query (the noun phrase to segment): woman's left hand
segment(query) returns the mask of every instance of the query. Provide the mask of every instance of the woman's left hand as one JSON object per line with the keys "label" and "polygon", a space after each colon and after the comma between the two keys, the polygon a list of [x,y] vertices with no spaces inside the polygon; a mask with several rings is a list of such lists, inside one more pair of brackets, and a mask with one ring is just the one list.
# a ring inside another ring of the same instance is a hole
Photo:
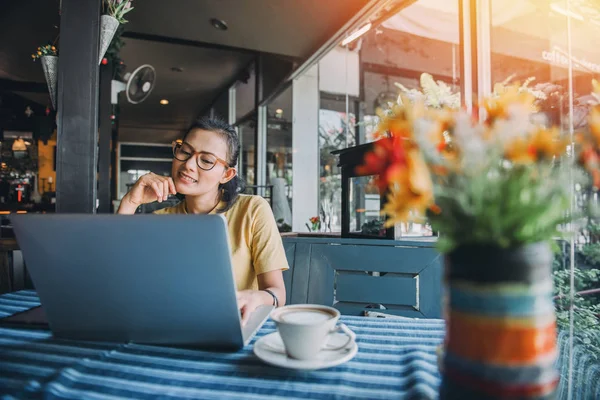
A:
{"label": "woman's left hand", "polygon": [[262,305],[272,305],[273,299],[267,292],[256,290],[243,290],[237,292],[237,298],[238,306],[242,314],[242,325],[244,326],[248,321],[250,316],[254,310],[258,307]]}

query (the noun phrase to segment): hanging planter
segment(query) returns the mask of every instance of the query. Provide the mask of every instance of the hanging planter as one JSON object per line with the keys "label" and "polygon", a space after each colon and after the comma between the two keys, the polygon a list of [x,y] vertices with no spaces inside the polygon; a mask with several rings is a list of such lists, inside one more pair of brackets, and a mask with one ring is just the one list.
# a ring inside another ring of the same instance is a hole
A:
{"label": "hanging planter", "polygon": [[53,108],[56,110],[58,67],[58,53],[56,47],[51,44],[38,48],[36,52],[31,55],[34,61],[40,58],[51,101]]}
{"label": "hanging planter", "polygon": [[99,63],[100,65],[111,43],[120,24],[128,23],[123,17],[134,8],[131,6],[132,0],[103,0],[103,10],[106,14],[101,16],[100,44],[99,47]]}
{"label": "hanging planter", "polygon": [[116,31],[119,26],[119,21],[115,17],[108,15],[102,15],[101,18],[100,43],[99,46],[99,64],[101,64],[102,60],[108,49]]}
{"label": "hanging planter", "polygon": [[56,111],[57,86],[58,64],[58,56],[42,56],[41,59],[42,66],[49,92],[52,105]]}

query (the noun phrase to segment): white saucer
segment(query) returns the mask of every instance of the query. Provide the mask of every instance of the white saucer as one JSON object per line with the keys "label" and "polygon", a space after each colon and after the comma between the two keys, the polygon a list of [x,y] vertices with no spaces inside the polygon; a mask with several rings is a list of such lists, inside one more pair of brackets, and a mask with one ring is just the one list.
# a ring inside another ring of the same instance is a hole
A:
{"label": "white saucer", "polygon": [[[253,348],[254,354],[265,363],[276,366],[286,368],[304,370],[313,370],[333,367],[344,363],[352,359],[356,354],[358,350],[357,342],[353,341],[345,347],[339,350],[324,350],[319,353],[317,359],[311,360],[299,360],[288,357],[286,353],[282,340],[278,332],[274,332],[257,340]],[[330,336],[328,344],[335,345],[341,345],[348,340],[348,336],[340,333],[335,333]]]}

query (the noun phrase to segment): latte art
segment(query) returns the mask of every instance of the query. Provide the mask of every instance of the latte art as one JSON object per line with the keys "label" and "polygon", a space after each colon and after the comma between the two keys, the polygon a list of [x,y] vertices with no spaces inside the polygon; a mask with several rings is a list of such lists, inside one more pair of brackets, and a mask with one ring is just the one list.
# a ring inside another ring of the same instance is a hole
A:
{"label": "latte art", "polygon": [[332,314],[325,311],[309,309],[299,309],[295,310],[291,310],[280,315],[280,320],[287,323],[298,324],[317,324],[325,322],[334,317]]}

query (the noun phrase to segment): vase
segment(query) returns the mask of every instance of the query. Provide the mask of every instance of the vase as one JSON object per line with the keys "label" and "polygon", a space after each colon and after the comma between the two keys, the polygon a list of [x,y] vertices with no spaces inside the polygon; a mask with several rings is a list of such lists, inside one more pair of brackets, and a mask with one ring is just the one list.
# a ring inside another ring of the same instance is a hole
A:
{"label": "vase", "polygon": [[42,197],[39,191],[39,174],[35,173],[37,174],[34,174],[34,180],[33,191],[31,195],[31,201],[36,204],[40,204]]}
{"label": "vase", "polygon": [[52,105],[56,111],[57,78],[58,70],[58,56],[42,56],[40,58],[44,74],[47,84]]}
{"label": "vase", "polygon": [[101,22],[99,50],[99,64],[101,64],[103,58],[110,45],[110,44],[119,25],[119,23],[117,19],[109,15],[101,15]]}
{"label": "vase", "polygon": [[440,393],[440,399],[554,399],[559,376],[555,366],[556,353],[556,323],[552,292],[553,287],[552,272],[553,253],[548,243],[542,242],[507,249],[483,245],[462,246],[447,255],[445,271],[446,307],[444,318],[448,321],[442,361],[442,383]]}

